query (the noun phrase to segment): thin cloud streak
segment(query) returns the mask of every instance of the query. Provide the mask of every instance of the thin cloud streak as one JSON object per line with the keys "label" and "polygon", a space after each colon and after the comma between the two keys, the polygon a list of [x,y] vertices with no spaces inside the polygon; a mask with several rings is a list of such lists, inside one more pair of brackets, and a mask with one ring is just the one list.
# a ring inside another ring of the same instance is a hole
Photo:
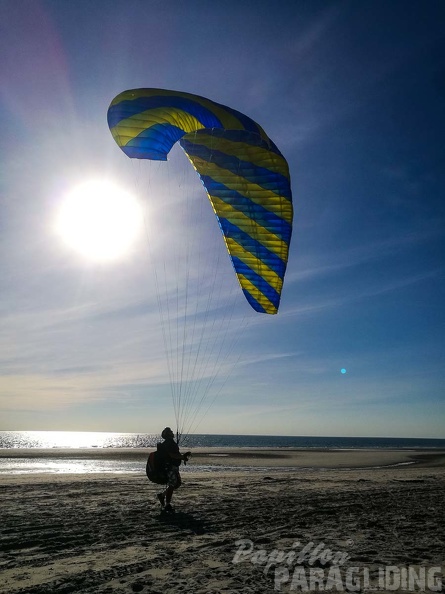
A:
{"label": "thin cloud streak", "polygon": [[[329,275],[360,266],[369,262],[383,260],[389,257],[393,257],[397,254],[416,251],[416,247],[435,239],[439,239],[443,231],[443,226],[438,221],[435,227],[404,235],[371,242],[365,245],[359,245],[333,253],[324,254],[322,259],[329,260],[329,264],[319,265],[320,256],[309,258],[316,263],[309,262],[303,270],[296,271],[291,268],[286,276],[286,283],[288,284],[307,279],[325,278]],[[305,265],[304,259],[300,257]]]}
{"label": "thin cloud streak", "polygon": [[443,277],[445,273],[445,267],[441,267],[433,270],[390,282],[369,286],[363,289],[349,290],[347,295],[341,295],[335,298],[322,300],[314,303],[312,299],[309,303],[286,309],[281,315],[284,317],[296,316],[316,313],[325,310],[340,308],[351,303],[360,301],[370,297],[374,297],[402,289],[429,279],[439,279]]}

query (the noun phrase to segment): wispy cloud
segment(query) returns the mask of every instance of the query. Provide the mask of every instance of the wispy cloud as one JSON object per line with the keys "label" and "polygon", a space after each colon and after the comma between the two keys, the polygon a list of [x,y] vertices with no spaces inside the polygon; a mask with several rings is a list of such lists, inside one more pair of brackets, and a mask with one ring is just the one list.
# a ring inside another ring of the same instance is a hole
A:
{"label": "wispy cloud", "polygon": [[357,302],[370,297],[375,297],[416,284],[428,279],[439,279],[443,277],[445,273],[445,267],[441,267],[426,272],[390,281],[379,281],[360,288],[348,287],[346,292],[331,298],[310,299],[310,301],[302,304],[285,309],[282,315],[283,317],[296,316],[317,313],[321,311],[339,308],[354,302]]}
{"label": "wispy cloud", "polygon": [[[399,254],[413,251],[423,244],[440,237],[443,232],[443,227],[438,220],[435,225],[428,224],[427,228],[417,231],[366,243],[361,243],[349,248],[325,253],[307,257],[296,255],[301,263],[299,271],[289,267],[286,277],[286,283],[298,282],[305,279],[324,278],[329,275],[360,266],[366,263],[391,258]],[[322,258],[323,264],[319,263]]]}

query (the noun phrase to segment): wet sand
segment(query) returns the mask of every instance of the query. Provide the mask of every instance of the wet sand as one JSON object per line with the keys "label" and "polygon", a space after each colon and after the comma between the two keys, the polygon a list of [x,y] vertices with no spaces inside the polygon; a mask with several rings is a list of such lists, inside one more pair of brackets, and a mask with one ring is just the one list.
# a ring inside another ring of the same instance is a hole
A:
{"label": "wet sand", "polygon": [[[336,563],[328,560],[324,565],[320,553],[311,560],[310,553],[317,547],[349,556],[340,569],[342,577],[349,566],[367,569],[372,583],[377,583],[379,568],[391,565],[398,567],[444,567],[445,485],[445,451],[346,451],[206,450],[194,453],[193,464],[222,464],[220,472],[183,473],[184,485],[175,495],[176,515],[161,516],[155,494],[159,488],[147,481],[143,469],[137,475],[0,475],[0,592],[6,594],[50,594],[54,592],[184,594],[225,594],[274,592],[277,585],[285,592],[302,590],[290,589],[295,564],[271,566],[267,572],[262,558],[276,549],[284,554],[309,547],[310,552],[298,561],[307,571],[317,568],[326,571]],[[241,539],[247,539],[257,556],[240,554],[236,564],[233,560]],[[137,456],[145,460],[147,451],[119,451],[119,456]],[[116,452],[94,451],[95,456],[115,456]],[[239,466],[239,470],[225,473],[224,465]],[[52,455],[62,456],[66,453],[52,451]]]}
{"label": "wet sand", "polygon": [[[330,468],[356,468],[373,467],[403,464],[429,464],[445,465],[445,450],[439,449],[396,450],[382,449],[335,449],[261,448],[193,448],[192,452],[191,465],[209,465],[249,467]],[[11,458],[73,459],[96,459],[140,461],[143,467],[151,448],[107,448],[69,449],[65,448],[39,449],[18,449],[0,449],[0,466],[3,459]]]}

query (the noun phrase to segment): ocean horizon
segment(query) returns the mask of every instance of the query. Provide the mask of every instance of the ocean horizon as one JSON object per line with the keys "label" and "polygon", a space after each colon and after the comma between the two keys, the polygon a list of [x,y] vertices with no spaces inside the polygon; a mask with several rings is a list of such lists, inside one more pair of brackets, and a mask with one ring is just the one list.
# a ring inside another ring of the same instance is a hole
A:
{"label": "ocean horizon", "polygon": [[[235,435],[213,434],[190,434],[180,439],[180,447],[189,447],[212,448],[216,447],[231,448],[297,448],[312,449],[316,448],[329,449],[392,449],[445,448],[445,438],[360,437],[314,436]],[[0,431],[0,449],[21,448],[70,448],[74,449],[87,448],[148,448],[155,447],[157,442],[161,441],[160,435],[152,433],[87,432],[83,431]]]}

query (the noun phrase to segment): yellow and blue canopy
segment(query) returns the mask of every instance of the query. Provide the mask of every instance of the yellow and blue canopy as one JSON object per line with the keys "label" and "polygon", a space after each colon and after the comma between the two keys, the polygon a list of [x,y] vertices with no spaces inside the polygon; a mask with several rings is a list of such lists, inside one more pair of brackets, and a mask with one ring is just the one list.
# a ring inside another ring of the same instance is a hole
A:
{"label": "yellow and blue canopy", "polygon": [[286,160],[261,127],[250,118],[233,109],[193,94],[155,89],[133,89],[119,94],[112,102],[108,111],[108,123],[112,134],[118,145],[129,158],[166,160],[170,149],[178,141],[198,173],[215,212],[240,285],[250,305],[258,312],[275,314],[278,310],[291,237],[293,212],[289,172]]}

